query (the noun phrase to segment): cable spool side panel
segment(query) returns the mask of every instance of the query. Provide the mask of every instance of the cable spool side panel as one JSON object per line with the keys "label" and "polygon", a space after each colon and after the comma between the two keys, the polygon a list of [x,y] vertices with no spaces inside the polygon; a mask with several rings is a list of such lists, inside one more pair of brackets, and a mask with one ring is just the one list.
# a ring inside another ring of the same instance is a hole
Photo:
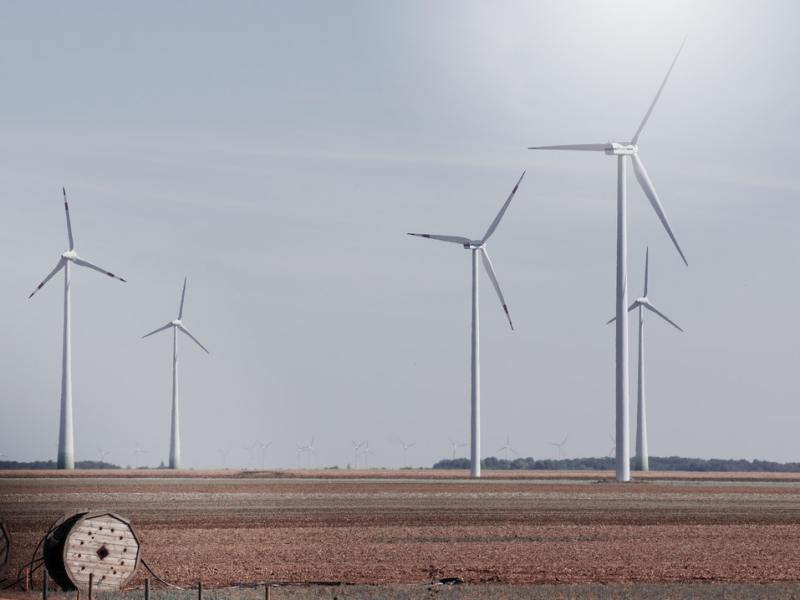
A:
{"label": "cable spool side panel", "polygon": [[92,574],[94,587],[98,590],[119,590],[132,577],[138,566],[140,551],[139,541],[127,520],[113,513],[99,512],[86,514],[73,525],[68,534],[63,549],[63,564],[67,575],[74,587],[84,590],[88,589],[90,573]]}
{"label": "cable spool side panel", "polygon": [[10,559],[11,538],[8,529],[2,520],[0,520],[0,579],[4,578],[3,577]]}

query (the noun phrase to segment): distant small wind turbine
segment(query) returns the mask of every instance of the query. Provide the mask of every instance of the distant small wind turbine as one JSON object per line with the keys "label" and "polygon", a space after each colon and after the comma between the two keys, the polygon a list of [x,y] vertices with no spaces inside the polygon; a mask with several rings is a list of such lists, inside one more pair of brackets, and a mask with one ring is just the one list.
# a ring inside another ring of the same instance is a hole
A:
{"label": "distant small wind turbine", "polygon": [[182,290],[178,318],[143,336],[145,338],[171,328],[173,333],[173,367],[172,400],[171,429],[170,445],[169,468],[174,469],[179,469],[181,464],[180,431],[179,418],[178,385],[178,331],[182,332],[186,335],[208,354],[209,352],[189,331],[184,325],[182,321],[187,279],[185,277]]}
{"label": "distant small wind turbine", "polygon": [[505,460],[508,461],[509,459],[509,451],[518,456],[518,454],[511,445],[510,438],[507,434],[506,443],[502,447],[497,450],[498,453],[503,452],[505,453]]}
{"label": "distant small wind turbine", "polygon": [[568,436],[564,436],[566,437],[560,442],[549,442],[550,444],[551,445],[557,448],[557,456],[558,460],[562,460],[562,449],[568,440]]}
{"label": "distant small wind turbine", "polygon": [[70,214],[65,190],[62,186],[69,246],[68,250],[62,253],[58,262],[53,269],[29,296],[29,299],[63,268],[64,272],[64,311],[61,398],[57,469],[74,469],[73,405],[72,400],[71,369],[71,311],[70,307],[71,279],[70,275],[72,264],[94,270],[112,278],[125,282],[126,280],[78,256],[75,250]]}
{"label": "distant small wind turbine", "polygon": [[486,244],[497,228],[517,190],[525,174],[524,170],[519,179],[497,215],[482,238],[477,240],[459,236],[410,233],[408,235],[416,236],[441,241],[461,244],[463,248],[471,251],[472,275],[472,314],[471,321],[472,325],[471,348],[471,449],[470,453],[471,469],[471,476],[476,478],[480,476],[481,467],[480,462],[481,455],[480,444],[480,365],[478,258],[479,253],[485,269],[495,289],[512,331],[513,326],[505,299],[502,293],[486,248]]}
{"label": "distant small wind turbine", "polygon": [[616,394],[615,403],[616,425],[616,437],[619,441],[616,450],[616,479],[621,482],[630,481],[629,410],[628,385],[627,250],[627,191],[626,158],[631,158],[636,178],[666,232],[684,263],[689,265],[670,225],[660,201],[639,154],[639,138],[655,107],[683,48],[684,39],[639,127],[630,141],[593,144],[578,144],[530,147],[534,150],[570,150],[600,152],[617,158],[617,234],[616,257],[616,287],[615,378]]}
{"label": "distant small wind turbine", "polygon": [[98,453],[100,457],[100,463],[104,463],[106,458],[111,452],[107,450],[103,450],[102,448],[98,448]]}
{"label": "distant small wind turbine", "polygon": [[364,441],[359,442],[355,440],[352,440],[352,444],[354,449],[354,463],[353,468],[356,469],[358,468],[358,459],[359,453],[363,447],[365,443]]}
{"label": "distant small wind turbine", "polygon": [[[633,467],[638,470],[649,471],[649,456],[647,438],[646,407],[645,398],[644,342],[644,308],[652,312],[683,333],[682,328],[651,304],[648,295],[649,261],[649,247],[646,252],[643,295],[632,303],[628,308],[629,312],[638,308],[639,341],[638,358],[637,430],[636,445],[636,454]],[[613,322],[616,318],[612,318],[607,324]]]}
{"label": "distant small wind turbine", "polygon": [[400,439],[400,443],[402,447],[403,453],[403,467],[408,469],[407,452],[410,448],[416,445],[416,442],[407,443]]}
{"label": "distant small wind turbine", "polygon": [[219,447],[218,452],[220,455],[222,467],[222,469],[226,469],[227,467],[227,459],[230,452],[230,448],[220,448]]}
{"label": "distant small wind turbine", "polygon": [[453,438],[449,438],[449,440],[452,450],[452,460],[456,460],[456,453],[458,448],[466,447],[468,445],[465,443],[457,443]]}
{"label": "distant small wind turbine", "polygon": [[371,449],[369,445],[369,441],[365,441],[364,446],[361,452],[364,458],[364,468],[367,469],[369,468],[369,456],[375,452]]}
{"label": "distant small wind turbine", "polygon": [[298,454],[298,466],[300,466],[300,460],[303,454],[306,453],[308,454],[308,468],[311,468],[315,450],[314,441],[314,437],[312,437],[310,443],[305,445],[301,444],[297,444]]}
{"label": "distant small wind turbine", "polygon": [[267,449],[271,446],[272,442],[271,441],[269,442],[258,442],[258,446],[260,447],[261,451],[262,465],[262,469],[266,468],[265,467],[265,458]]}
{"label": "distant small wind turbine", "polygon": [[134,459],[134,467],[142,466],[139,464],[139,460],[140,455],[149,452],[146,450],[142,449],[139,443],[137,442],[133,451],[131,454]]}
{"label": "distant small wind turbine", "polygon": [[255,450],[258,446],[258,442],[255,442],[249,445],[245,445],[244,448],[248,456],[248,460],[247,467],[249,469],[253,468],[253,454]]}

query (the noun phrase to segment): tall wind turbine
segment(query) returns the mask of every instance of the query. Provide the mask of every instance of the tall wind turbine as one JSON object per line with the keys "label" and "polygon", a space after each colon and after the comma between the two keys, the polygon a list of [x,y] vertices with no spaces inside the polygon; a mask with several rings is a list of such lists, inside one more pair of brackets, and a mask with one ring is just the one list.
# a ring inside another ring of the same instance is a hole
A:
{"label": "tall wind turbine", "polygon": [[639,156],[639,138],[664,88],[685,43],[685,38],[654,98],[632,140],[625,142],[617,142],[530,147],[535,150],[569,150],[603,152],[607,155],[617,157],[617,255],[616,278],[616,440],[616,477],[618,481],[630,481],[629,403],[628,398],[628,361],[627,276],[627,210],[626,201],[627,191],[625,158],[630,156],[636,178],[685,264],[688,264],[669,223],[655,189]]}
{"label": "tall wind turbine", "polygon": [[[636,455],[634,463],[635,470],[649,471],[649,457],[647,439],[645,390],[644,355],[644,309],[649,310],[663,319],[678,330],[683,332],[682,328],[651,304],[648,295],[649,261],[649,247],[646,252],[643,296],[635,300],[627,310],[631,311],[638,308],[639,343],[638,356],[638,382],[637,415]],[[616,318],[612,318],[607,324],[613,322]]]}
{"label": "tall wind turbine", "polygon": [[524,170],[519,179],[497,215],[482,238],[477,240],[459,236],[410,233],[409,235],[442,241],[460,244],[463,248],[471,251],[472,277],[472,312],[471,321],[472,325],[471,346],[471,444],[470,448],[471,476],[477,478],[481,474],[480,457],[480,400],[479,311],[478,261],[478,254],[480,254],[484,267],[493,284],[512,331],[513,325],[506,303],[493,269],[486,247],[487,242],[497,228],[517,190],[525,174]]}
{"label": "tall wind turbine", "polygon": [[186,288],[186,279],[185,277],[182,290],[178,318],[143,336],[145,338],[168,329],[172,329],[173,335],[173,372],[172,395],[171,430],[170,444],[169,469],[179,469],[181,464],[180,435],[178,391],[178,331],[186,335],[208,354],[209,352],[188,330],[183,324],[182,319]]}
{"label": "tall wind turbine", "polygon": [[88,268],[124,282],[126,280],[80,257],[76,253],[67,198],[65,188],[62,187],[66,217],[68,240],[69,246],[68,250],[62,253],[56,266],[29,296],[29,299],[63,268],[64,272],[64,312],[61,397],[59,434],[57,465],[58,469],[74,469],[74,447],[72,397],[71,372],[71,317],[70,302],[71,280],[70,276],[71,264]]}

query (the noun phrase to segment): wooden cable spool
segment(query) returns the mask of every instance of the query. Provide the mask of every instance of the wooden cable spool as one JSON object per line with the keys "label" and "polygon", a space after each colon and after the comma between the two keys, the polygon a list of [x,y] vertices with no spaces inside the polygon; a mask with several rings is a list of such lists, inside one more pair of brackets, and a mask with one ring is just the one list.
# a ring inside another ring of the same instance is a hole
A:
{"label": "wooden cable spool", "polygon": [[0,519],[0,578],[1,580],[8,564],[10,556],[11,539],[8,530],[3,522]]}
{"label": "wooden cable spool", "polygon": [[140,543],[128,520],[121,516],[107,511],[78,513],[64,518],[48,535],[44,544],[45,565],[51,578],[65,591],[88,590],[90,573],[93,575],[93,588],[98,591],[113,591],[121,589],[136,571],[140,557]]}

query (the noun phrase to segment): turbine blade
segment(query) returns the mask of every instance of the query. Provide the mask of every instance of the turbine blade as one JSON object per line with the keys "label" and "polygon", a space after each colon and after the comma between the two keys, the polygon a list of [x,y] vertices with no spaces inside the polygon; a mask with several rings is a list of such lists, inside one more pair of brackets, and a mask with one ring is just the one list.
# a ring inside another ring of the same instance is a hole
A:
{"label": "turbine blade", "polygon": [[180,320],[182,318],[184,303],[186,288],[187,279],[185,276],[184,280],[180,303],[178,319]]}
{"label": "turbine blade", "polygon": [[662,92],[665,86],[686,42],[686,38],[684,38],[664,78],[652,103],[646,113],[632,140],[632,144],[637,144],[639,137],[659,99]]}
{"label": "turbine blade", "polygon": [[462,245],[467,244],[471,244],[473,241],[465,237],[458,236],[440,235],[431,234],[413,233],[408,233],[408,235],[448,242],[457,243]]}
{"label": "turbine blade", "polygon": [[[627,312],[629,312],[633,310],[639,306],[640,302],[636,300],[628,307]],[[613,317],[608,321],[604,324],[608,325],[612,323],[616,320],[616,317],[617,316]]]}
{"label": "turbine blade", "polygon": [[538,150],[562,150],[585,151],[605,151],[612,148],[609,143],[603,143],[601,144],[581,144],[559,145],[555,145],[534,147],[530,147],[527,149]]}
{"label": "turbine blade", "polygon": [[497,228],[507,209],[525,175],[525,170],[523,172],[504,204],[491,224],[483,237],[482,242],[483,244],[487,241]]}
{"label": "turbine blade", "polygon": [[648,302],[649,303],[642,303],[642,306],[646,308],[659,316],[677,329],[682,332],[684,331],[682,328],[669,318],[662,312]]}
{"label": "turbine blade", "polygon": [[648,292],[649,266],[649,247],[647,247],[646,250],[645,273],[644,276],[644,290],[643,297],[647,298]]}
{"label": "turbine blade", "polygon": [[119,280],[126,283],[125,279],[84,259],[77,257],[73,261],[80,266],[86,267],[99,272],[108,276]]}
{"label": "turbine blade", "polygon": [[143,336],[142,335],[142,339],[153,335],[156,333],[160,332],[169,328],[173,326],[171,322],[165,325],[150,332]]}
{"label": "turbine blade", "polygon": [[68,233],[69,246],[69,250],[74,250],[74,242],[70,215],[65,188],[62,185],[62,192],[64,200],[64,205],[66,216],[67,227]]}
{"label": "turbine blade", "polygon": [[643,163],[636,153],[631,155],[633,161],[634,171],[637,179],[645,194],[648,198],[654,210],[685,264],[689,265],[682,250],[679,245],[665,214],[663,208]]}
{"label": "turbine blade", "polygon": [[178,328],[184,333],[188,336],[199,346],[207,353],[210,354],[210,352],[190,333],[186,327],[182,325],[178,325]]}
{"label": "turbine blade", "polygon": [[496,277],[493,268],[491,261],[485,247],[481,247],[480,251],[483,263],[484,266],[493,284],[498,296],[503,309],[507,317],[510,326],[512,330],[514,329],[507,305]]}
{"label": "turbine blade", "polygon": [[55,267],[34,290],[29,296],[28,299],[32,298],[34,294],[44,286],[60,269],[64,267],[65,263],[65,259],[61,258]]}

